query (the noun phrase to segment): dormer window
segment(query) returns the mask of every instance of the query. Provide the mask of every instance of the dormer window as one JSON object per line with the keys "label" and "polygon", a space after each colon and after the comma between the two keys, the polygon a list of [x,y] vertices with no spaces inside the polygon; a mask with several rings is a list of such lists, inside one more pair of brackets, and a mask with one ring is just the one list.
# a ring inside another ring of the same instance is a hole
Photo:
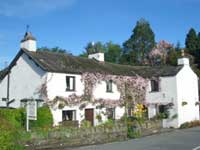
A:
{"label": "dormer window", "polygon": [[151,92],[158,92],[159,90],[159,81],[155,80],[151,80]]}
{"label": "dormer window", "polygon": [[73,76],[66,76],[66,91],[75,91],[75,77]]}
{"label": "dormer window", "polygon": [[108,93],[113,92],[112,87],[112,80],[110,80],[106,82],[106,92],[110,92]]}

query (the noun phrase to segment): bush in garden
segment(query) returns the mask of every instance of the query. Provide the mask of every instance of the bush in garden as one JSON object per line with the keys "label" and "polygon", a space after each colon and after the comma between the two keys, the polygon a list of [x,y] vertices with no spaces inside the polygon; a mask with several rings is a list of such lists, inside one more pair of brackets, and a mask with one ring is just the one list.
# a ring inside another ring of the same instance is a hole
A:
{"label": "bush in garden", "polygon": [[24,148],[18,144],[19,140],[21,139],[20,130],[22,130],[24,128],[25,118],[25,113],[24,109],[0,109],[0,150],[19,150]]}
{"label": "bush in garden", "polygon": [[200,121],[198,120],[194,120],[196,121],[186,122],[182,124],[181,123],[180,129],[188,128],[200,126]]}
{"label": "bush in garden", "polygon": [[35,121],[30,121],[30,127],[33,128],[48,128],[52,127],[53,123],[53,117],[50,110],[48,106],[45,106],[38,108],[37,115],[37,120]]}
{"label": "bush in garden", "polygon": [[1,116],[5,119],[13,126],[17,128],[21,128],[25,127],[26,117],[25,113],[25,109],[21,108],[19,109],[0,109],[0,116]]}
{"label": "bush in garden", "polygon": [[98,126],[108,127],[106,128],[111,128],[115,126],[115,124],[114,120],[110,119],[109,119],[103,123],[102,123]]}
{"label": "bush in garden", "polygon": [[92,127],[91,122],[86,120],[82,120],[81,123],[81,128],[88,128]]}

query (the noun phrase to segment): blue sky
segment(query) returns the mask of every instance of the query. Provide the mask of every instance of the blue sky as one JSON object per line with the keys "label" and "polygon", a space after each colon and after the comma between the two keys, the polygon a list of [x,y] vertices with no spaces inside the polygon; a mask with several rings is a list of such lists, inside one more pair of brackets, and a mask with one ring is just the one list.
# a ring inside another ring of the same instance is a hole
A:
{"label": "blue sky", "polygon": [[156,36],[156,41],[165,40],[174,43],[181,42],[181,46],[184,46],[185,35],[192,26],[195,30],[200,31],[200,20],[199,16],[200,12],[200,0],[122,0],[5,0],[0,2],[0,68],[4,68],[4,61],[11,61],[19,50],[19,41],[22,39],[26,29],[27,24],[31,25],[30,30],[37,39],[38,47],[44,46],[51,47],[59,46],[60,47],[71,51],[75,55],[77,55],[83,51],[86,44],[91,41],[100,41],[105,42],[112,41],[115,43],[121,44],[130,37],[133,28],[137,20],[143,17],[149,21]]}

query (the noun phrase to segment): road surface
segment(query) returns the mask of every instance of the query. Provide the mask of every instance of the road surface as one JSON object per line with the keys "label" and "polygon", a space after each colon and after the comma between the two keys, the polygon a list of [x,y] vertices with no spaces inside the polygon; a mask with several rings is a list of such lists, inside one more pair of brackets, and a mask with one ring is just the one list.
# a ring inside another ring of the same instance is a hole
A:
{"label": "road surface", "polygon": [[64,150],[200,150],[200,127],[196,127],[198,128],[184,129],[180,130],[176,130],[172,132],[162,133],[162,134],[150,136],[138,139],[130,140],[123,142],[118,142],[101,145],[86,146],[84,147],[75,148],[71,149],[67,148]]}

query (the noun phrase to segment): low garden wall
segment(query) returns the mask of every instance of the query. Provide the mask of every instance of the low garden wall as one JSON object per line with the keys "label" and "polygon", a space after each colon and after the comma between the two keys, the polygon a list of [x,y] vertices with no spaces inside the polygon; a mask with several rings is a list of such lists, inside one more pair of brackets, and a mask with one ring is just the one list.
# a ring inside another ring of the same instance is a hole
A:
{"label": "low garden wall", "polygon": [[127,139],[127,128],[125,125],[119,124],[114,125],[116,126],[106,127],[102,126],[98,127],[84,128],[62,128],[56,129],[53,131],[36,131],[31,133],[31,140],[26,144],[28,144],[27,148],[28,150],[51,149],[58,149],[64,147],[79,146],[104,143],[118,141],[122,141]]}
{"label": "low garden wall", "polygon": [[162,120],[157,120],[151,121],[153,120],[147,120],[149,121],[145,121],[142,125],[141,127],[142,133],[141,131],[141,136],[145,136],[154,134],[160,132],[160,131],[162,128]]}
{"label": "low garden wall", "polygon": [[128,127],[128,137],[131,138],[138,138],[142,136],[146,136],[161,132],[162,126],[162,121],[160,120],[148,120],[140,122],[139,122],[135,120],[130,121],[130,119],[127,123]]}

